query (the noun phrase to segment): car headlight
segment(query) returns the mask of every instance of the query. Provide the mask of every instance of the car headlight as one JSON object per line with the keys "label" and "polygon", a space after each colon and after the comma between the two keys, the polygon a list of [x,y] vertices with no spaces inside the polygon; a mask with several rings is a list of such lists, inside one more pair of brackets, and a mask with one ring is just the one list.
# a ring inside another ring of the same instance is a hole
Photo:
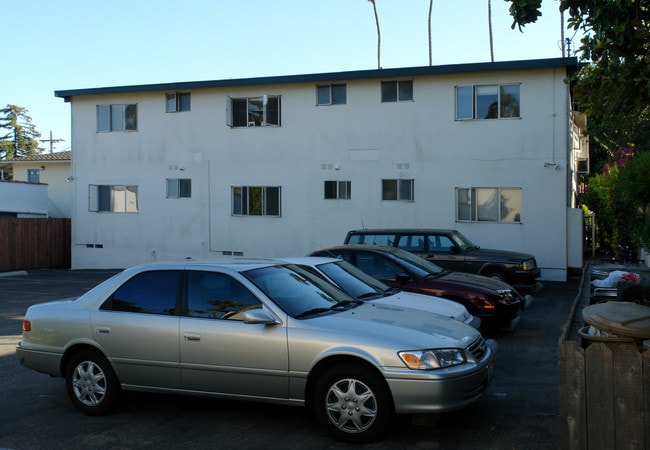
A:
{"label": "car headlight", "polygon": [[536,268],[536,264],[534,259],[531,259],[526,261],[522,264],[523,271],[530,271],[535,269]]}
{"label": "car headlight", "polygon": [[411,369],[422,370],[427,370],[444,368],[462,364],[467,361],[464,352],[460,349],[455,349],[436,349],[428,350],[404,351],[397,353],[403,362]]}

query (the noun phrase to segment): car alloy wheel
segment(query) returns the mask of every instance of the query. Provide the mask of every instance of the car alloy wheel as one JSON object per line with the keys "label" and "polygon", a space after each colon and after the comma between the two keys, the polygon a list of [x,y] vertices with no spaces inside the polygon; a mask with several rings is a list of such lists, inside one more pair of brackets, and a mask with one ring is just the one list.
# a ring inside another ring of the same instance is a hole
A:
{"label": "car alloy wheel", "polygon": [[91,415],[102,415],[108,413],[112,408],[119,395],[120,389],[119,384],[107,360],[101,355],[93,351],[83,351],[73,357],[66,373],[66,386],[68,394],[73,404],[84,413]]}
{"label": "car alloy wheel", "polygon": [[387,388],[383,380],[371,371],[363,367],[355,365],[341,365],[329,370],[320,380],[316,389],[316,411],[319,419],[333,435],[339,439],[351,442],[367,442],[377,439],[385,432],[393,413],[393,408]]}

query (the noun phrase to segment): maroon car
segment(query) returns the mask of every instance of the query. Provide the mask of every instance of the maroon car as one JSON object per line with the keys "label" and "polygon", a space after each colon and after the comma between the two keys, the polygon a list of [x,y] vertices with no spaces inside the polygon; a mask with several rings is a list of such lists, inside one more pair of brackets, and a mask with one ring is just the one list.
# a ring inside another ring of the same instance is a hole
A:
{"label": "maroon car", "polygon": [[331,256],[341,258],[360,268],[365,272],[391,286],[407,291],[436,296],[456,301],[465,306],[469,312],[483,321],[483,325],[512,330],[519,320],[519,313],[534,300],[530,295],[523,296],[511,286],[501,281],[477,275],[457,272],[444,269],[424,259],[398,248],[369,245],[342,245],[326,248],[313,252],[310,256]]}

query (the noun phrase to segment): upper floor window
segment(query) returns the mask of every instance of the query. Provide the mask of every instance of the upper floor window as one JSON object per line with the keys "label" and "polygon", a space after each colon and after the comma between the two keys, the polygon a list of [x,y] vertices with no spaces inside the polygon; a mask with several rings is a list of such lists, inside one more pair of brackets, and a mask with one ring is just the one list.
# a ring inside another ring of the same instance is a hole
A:
{"label": "upper floor window", "polygon": [[381,82],[381,101],[384,102],[413,101],[413,80],[401,80],[399,81],[385,81]]}
{"label": "upper floor window", "polygon": [[332,84],[328,85],[321,85],[317,86],[317,105],[323,105],[346,104],[346,84]]}
{"label": "upper floor window", "polygon": [[126,131],[137,131],[137,104],[115,104],[113,105],[97,105],[97,132],[103,132]]}
{"label": "upper floor window", "polygon": [[166,197],[169,198],[191,198],[191,179],[166,179],[167,188]]}
{"label": "upper floor window", "polygon": [[244,216],[281,216],[281,188],[277,186],[232,186],[232,214]]}
{"label": "upper floor window", "polygon": [[171,112],[190,111],[191,107],[191,98],[190,93],[174,93],[170,94],[166,94],[166,112]]}
{"label": "upper floor window", "polygon": [[138,204],[137,200],[138,186],[112,185],[89,185],[89,211],[95,212],[138,213]]}
{"label": "upper floor window", "polygon": [[351,199],[351,181],[324,181],[324,199]]}
{"label": "upper floor window", "polygon": [[410,201],[414,200],[414,179],[382,179],[382,200],[389,200]]}
{"label": "upper floor window", "polygon": [[489,119],[516,118],[520,117],[520,84],[504,84],[500,85],[478,85],[456,86],[456,120]]}
{"label": "upper floor window", "polygon": [[281,126],[281,107],[280,96],[272,95],[264,95],[259,97],[237,98],[229,98],[227,116],[228,126],[234,127]]}
{"label": "upper floor window", "polygon": [[496,222],[517,223],[521,223],[521,188],[456,188],[456,221],[483,222]]}

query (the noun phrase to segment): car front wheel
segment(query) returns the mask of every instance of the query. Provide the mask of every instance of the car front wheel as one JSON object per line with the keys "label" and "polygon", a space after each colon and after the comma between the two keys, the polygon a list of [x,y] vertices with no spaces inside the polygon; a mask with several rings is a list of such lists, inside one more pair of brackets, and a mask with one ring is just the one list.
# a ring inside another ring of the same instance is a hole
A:
{"label": "car front wheel", "polygon": [[316,386],[314,407],[316,415],[321,424],[336,438],[343,441],[359,443],[372,441],[378,439],[387,429],[394,413],[390,392],[382,379],[371,371],[361,366],[347,364],[336,366],[325,373],[321,378]]}
{"label": "car front wheel", "polygon": [[119,397],[121,389],[114,373],[107,360],[98,352],[86,350],[79,353],[72,358],[67,368],[65,380],[67,392],[74,406],[85,414],[92,415],[104,415],[111,411]]}

